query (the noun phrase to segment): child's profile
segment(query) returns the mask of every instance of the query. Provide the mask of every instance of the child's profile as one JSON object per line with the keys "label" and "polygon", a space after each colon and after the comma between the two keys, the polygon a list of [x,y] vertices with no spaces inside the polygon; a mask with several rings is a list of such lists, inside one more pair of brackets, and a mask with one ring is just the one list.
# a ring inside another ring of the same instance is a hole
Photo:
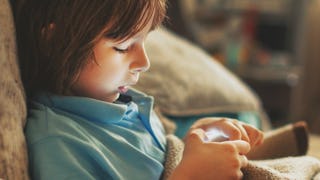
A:
{"label": "child's profile", "polygon": [[[149,68],[150,63],[144,47],[144,41],[148,33],[158,27],[165,17],[166,7],[166,0],[41,0],[22,1],[17,14],[18,44],[22,77],[29,101],[26,134],[28,146],[30,172],[32,179],[160,179],[163,171],[166,152],[166,134],[163,125],[153,110],[153,98],[129,87],[136,84],[139,79],[139,74],[144,72]],[[263,139],[263,133],[251,126],[232,119],[222,118],[203,118],[193,124],[184,140],[185,147],[182,159],[177,167],[172,173],[170,179],[198,179],[205,178],[230,179],[240,179],[243,175],[240,169],[248,163],[246,155],[252,148],[261,144]],[[209,141],[206,132],[215,127],[224,132],[228,140],[221,142]]]}

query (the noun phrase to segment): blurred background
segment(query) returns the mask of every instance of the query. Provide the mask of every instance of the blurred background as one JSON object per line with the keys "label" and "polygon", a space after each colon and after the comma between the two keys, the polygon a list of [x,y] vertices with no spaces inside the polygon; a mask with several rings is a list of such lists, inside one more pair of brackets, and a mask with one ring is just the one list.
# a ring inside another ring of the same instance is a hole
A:
{"label": "blurred background", "polygon": [[205,49],[217,61],[221,63],[245,82],[258,94],[273,125],[277,126],[300,120],[307,121],[312,131],[320,133],[320,64],[318,59],[320,55],[320,31],[316,17],[320,17],[320,7],[316,1],[308,0],[169,0],[168,13],[169,19],[165,22],[165,26],[174,32]]}

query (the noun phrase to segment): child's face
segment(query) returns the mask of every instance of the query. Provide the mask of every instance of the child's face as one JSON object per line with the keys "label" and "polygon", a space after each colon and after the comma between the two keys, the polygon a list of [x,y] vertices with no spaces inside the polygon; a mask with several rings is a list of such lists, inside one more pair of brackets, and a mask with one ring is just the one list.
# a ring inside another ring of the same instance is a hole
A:
{"label": "child's face", "polygon": [[144,41],[150,29],[150,24],[144,30],[122,43],[118,43],[109,38],[103,38],[97,42],[93,49],[95,60],[89,60],[89,62],[81,72],[77,80],[70,91],[72,95],[88,97],[108,102],[113,102],[118,98],[120,93],[126,93],[128,86],[136,84],[139,78],[139,73],[146,71],[149,68],[150,64],[144,48]]}

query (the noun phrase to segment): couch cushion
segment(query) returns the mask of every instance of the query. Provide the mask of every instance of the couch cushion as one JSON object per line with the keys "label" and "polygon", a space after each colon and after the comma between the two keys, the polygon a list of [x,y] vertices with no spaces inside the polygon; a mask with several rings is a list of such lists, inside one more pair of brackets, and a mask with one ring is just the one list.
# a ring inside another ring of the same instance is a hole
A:
{"label": "couch cushion", "polygon": [[149,71],[141,75],[141,78],[136,88],[149,94],[155,97],[155,102],[163,113],[172,116],[185,116],[205,114],[248,111],[261,111],[261,106],[260,101],[255,94],[249,87],[216,61],[205,52],[197,47],[168,31],[164,29],[160,29],[151,33],[146,40],[146,50],[151,62],[151,67]]}
{"label": "couch cushion", "polygon": [[0,0],[0,74],[0,128],[1,126],[0,135],[0,179],[28,179],[27,160],[27,151],[23,129],[26,117],[26,106],[24,94],[20,78],[17,62],[15,38],[13,20],[9,2],[6,0]]}

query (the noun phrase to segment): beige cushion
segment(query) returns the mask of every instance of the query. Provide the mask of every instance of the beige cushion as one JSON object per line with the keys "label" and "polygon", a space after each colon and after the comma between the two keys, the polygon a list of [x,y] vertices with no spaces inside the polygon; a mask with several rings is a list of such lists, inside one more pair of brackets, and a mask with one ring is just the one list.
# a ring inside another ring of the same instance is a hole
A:
{"label": "beige cushion", "polygon": [[236,77],[221,65],[212,59],[207,53],[170,32],[162,28],[151,33],[146,40],[146,49],[151,62],[151,67],[149,71],[141,75],[141,78],[136,88],[149,94],[155,97],[155,102],[163,113],[169,115],[180,116],[206,114],[222,112],[257,111],[261,111],[260,102],[256,95],[243,83]]}
{"label": "beige cushion", "polygon": [[309,129],[312,133],[320,134],[320,78],[320,73],[319,69],[320,65],[320,26],[319,22],[320,10],[320,0],[310,1],[311,2],[307,5],[307,9],[304,18],[304,27],[302,32],[300,35],[299,49],[297,48],[299,54],[298,58],[302,65],[301,68],[301,74],[297,86],[292,90],[294,90],[292,98],[291,105],[290,119],[296,121],[304,120],[308,123]]}
{"label": "beige cushion", "polygon": [[0,135],[0,179],[28,179],[27,160],[27,151],[23,129],[26,117],[26,105],[23,90],[20,79],[17,62],[14,28],[9,2],[6,0],[0,0],[0,74],[0,128],[1,126]]}

